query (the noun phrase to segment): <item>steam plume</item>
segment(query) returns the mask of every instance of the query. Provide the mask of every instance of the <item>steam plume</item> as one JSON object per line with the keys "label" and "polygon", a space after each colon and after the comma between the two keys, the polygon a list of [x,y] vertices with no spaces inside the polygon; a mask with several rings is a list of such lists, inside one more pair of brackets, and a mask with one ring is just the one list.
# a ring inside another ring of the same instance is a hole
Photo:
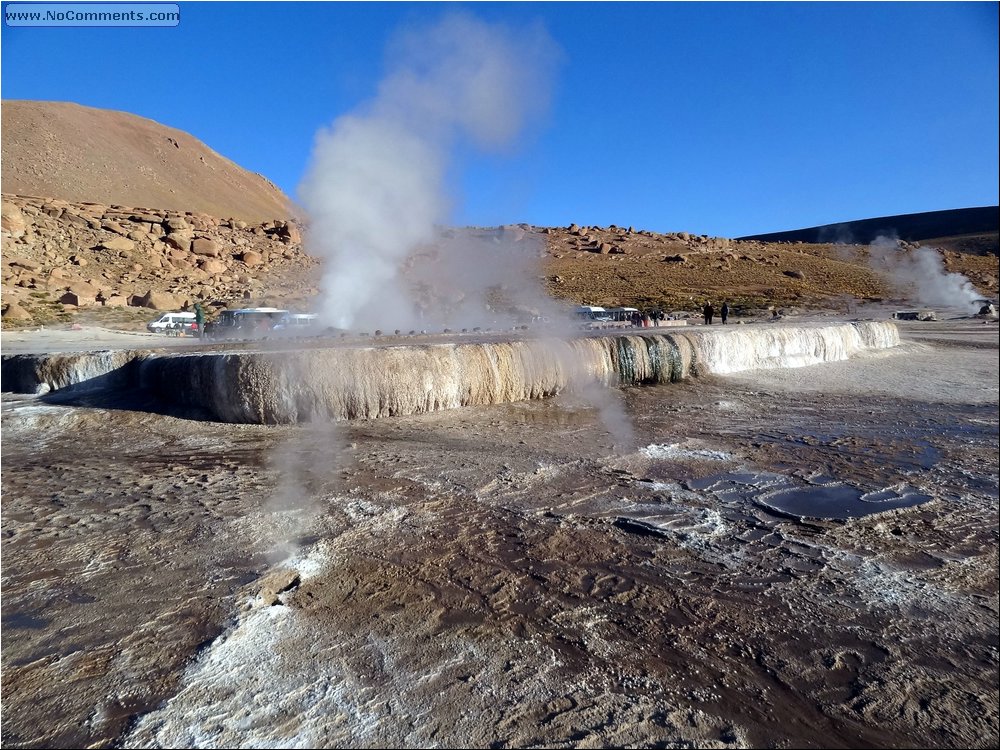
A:
{"label": "steam plume", "polygon": [[941,256],[935,248],[924,246],[906,252],[899,247],[898,239],[893,236],[879,236],[869,247],[872,265],[875,269],[886,273],[889,280],[900,294],[913,295],[914,301],[924,305],[958,308],[973,314],[979,311],[978,301],[984,297],[963,274],[946,271]]}
{"label": "steam plume", "polygon": [[[327,260],[319,313],[326,323],[349,329],[360,317],[374,327],[419,327],[421,304],[410,292],[411,279],[403,280],[403,263],[414,251],[439,239],[438,227],[447,222],[453,204],[446,186],[457,147],[467,145],[493,152],[509,147],[532,119],[543,111],[548,97],[548,74],[555,58],[555,47],[542,28],[515,30],[483,22],[466,15],[450,15],[433,26],[401,34],[388,49],[388,71],[373,99],[317,134],[312,161],[298,192],[309,217],[309,250]],[[478,292],[506,281],[489,277],[498,270],[495,263],[471,284]],[[462,256],[469,248],[457,242],[437,251]],[[438,268],[455,268],[455,262],[440,262]],[[461,257],[468,270],[475,260]]]}

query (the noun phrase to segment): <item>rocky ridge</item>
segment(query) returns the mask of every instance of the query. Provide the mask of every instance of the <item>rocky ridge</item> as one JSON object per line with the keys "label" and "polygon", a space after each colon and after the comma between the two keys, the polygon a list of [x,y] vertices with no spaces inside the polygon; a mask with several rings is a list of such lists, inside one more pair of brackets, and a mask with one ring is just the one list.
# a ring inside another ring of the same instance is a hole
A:
{"label": "rocky ridge", "polygon": [[278,219],[256,223],[199,213],[95,203],[75,203],[58,199],[4,194],[2,206],[3,271],[3,324],[66,321],[77,313],[98,308],[137,308],[170,311],[201,301],[219,307],[252,301],[289,302],[315,295],[310,273],[319,262],[303,252],[301,226],[294,220]]}
{"label": "rocky ridge", "polygon": [[[116,327],[138,327],[149,319],[149,310],[179,309],[198,300],[213,307],[241,307],[264,303],[307,310],[318,289],[321,260],[307,255],[302,246],[303,225],[296,220],[277,219],[254,223],[200,213],[4,194],[2,226],[3,326],[11,327],[81,320]],[[852,309],[852,302],[888,300],[900,294],[885,274],[873,269],[867,246],[729,239],[683,232],[660,233],[616,226],[539,227],[521,224],[498,228],[453,230],[445,236],[501,236],[504,242],[537,244],[540,280],[551,296],[577,304],[620,305],[697,313],[704,302],[727,300],[737,313],[779,308]],[[944,271],[964,274],[981,292],[995,299],[998,289],[997,256],[938,249]],[[432,248],[421,248],[406,261],[402,271],[409,276],[419,264],[438,262]],[[446,305],[450,291],[436,281],[426,291],[429,305]],[[906,254],[920,247],[919,242],[898,241],[898,252]]]}

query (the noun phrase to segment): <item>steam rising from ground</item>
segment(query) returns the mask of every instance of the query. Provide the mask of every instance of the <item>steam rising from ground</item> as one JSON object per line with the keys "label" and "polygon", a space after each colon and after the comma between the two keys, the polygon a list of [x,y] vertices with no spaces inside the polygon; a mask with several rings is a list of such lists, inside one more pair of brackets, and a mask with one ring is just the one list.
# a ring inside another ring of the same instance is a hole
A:
{"label": "steam rising from ground", "polygon": [[977,313],[980,307],[977,301],[985,298],[963,274],[947,272],[940,255],[936,249],[926,246],[906,251],[900,248],[896,237],[879,236],[869,247],[872,265],[876,270],[884,272],[889,280],[900,293],[912,295],[916,302],[924,305],[960,308],[971,314]]}
{"label": "steam rising from ground", "polygon": [[322,504],[320,498],[336,478],[336,469],[343,464],[341,439],[335,425],[324,415],[315,412],[309,421],[301,426],[276,448],[269,458],[269,466],[277,474],[277,481],[262,509],[267,514],[270,546],[266,552],[272,563],[280,562],[299,552],[300,538],[311,526],[320,512]]}
{"label": "steam rising from ground", "polygon": [[521,260],[537,255],[537,249],[500,234],[491,237],[443,236],[440,227],[448,221],[452,205],[447,186],[457,148],[467,145],[492,152],[507,148],[544,109],[548,96],[548,79],[555,57],[555,45],[540,27],[516,30],[486,23],[465,15],[450,15],[434,26],[403,33],[389,46],[388,72],[374,98],[317,135],[312,161],[299,193],[309,217],[309,251],[326,259],[319,313],[327,324],[339,327],[419,328],[430,322],[475,325],[492,317],[483,307],[498,291],[518,289],[513,305],[532,307],[527,290],[538,304],[545,297]]}

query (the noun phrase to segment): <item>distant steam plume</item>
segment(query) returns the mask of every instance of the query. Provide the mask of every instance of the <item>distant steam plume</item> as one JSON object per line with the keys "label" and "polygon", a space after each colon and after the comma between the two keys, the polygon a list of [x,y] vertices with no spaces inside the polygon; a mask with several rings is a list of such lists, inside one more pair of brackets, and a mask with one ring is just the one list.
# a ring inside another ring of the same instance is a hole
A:
{"label": "distant steam plume", "polygon": [[[556,56],[554,44],[540,27],[515,30],[485,23],[466,15],[450,15],[435,25],[401,34],[389,48],[387,73],[373,99],[317,134],[312,161],[298,193],[309,218],[308,247],[326,260],[319,313],[327,324],[350,329],[360,320],[373,327],[419,327],[430,311],[439,322],[446,310],[430,305],[411,292],[416,270],[403,264],[416,250],[440,240],[439,228],[448,221],[453,202],[447,186],[457,148],[470,144],[479,150],[496,151],[509,147],[547,104],[550,74]],[[498,245],[452,240],[436,248],[432,266],[443,269],[454,306],[468,314],[470,290],[476,296],[515,280],[509,264],[497,260]],[[443,274],[430,272],[436,282]]]}
{"label": "distant steam plume", "polygon": [[900,294],[911,297],[914,302],[925,305],[958,308],[973,314],[979,311],[977,300],[983,299],[983,295],[975,288],[967,277],[960,273],[948,272],[938,251],[928,245],[906,251],[899,246],[898,238],[891,236],[879,236],[869,247],[872,265],[877,270],[885,273],[889,281]]}

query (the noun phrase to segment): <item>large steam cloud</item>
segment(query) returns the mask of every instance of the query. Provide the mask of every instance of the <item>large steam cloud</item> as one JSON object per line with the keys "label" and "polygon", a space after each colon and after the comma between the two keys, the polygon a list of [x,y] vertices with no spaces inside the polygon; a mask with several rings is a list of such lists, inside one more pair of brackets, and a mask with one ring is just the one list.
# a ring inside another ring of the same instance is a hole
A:
{"label": "large steam cloud", "polygon": [[897,238],[893,236],[879,236],[869,247],[871,262],[875,269],[883,272],[899,293],[910,295],[919,304],[961,309],[971,314],[978,312],[983,296],[963,274],[947,272],[939,252],[928,245],[907,251],[901,250]]}
{"label": "large steam cloud", "polygon": [[[467,144],[489,152],[509,148],[546,106],[556,47],[542,28],[515,29],[489,24],[465,15],[450,15],[434,26],[402,33],[389,48],[388,71],[373,99],[318,134],[311,163],[298,193],[309,218],[309,250],[326,260],[319,313],[327,324],[350,329],[360,321],[375,327],[422,327],[431,311],[437,324],[449,306],[432,305],[411,292],[417,271],[403,264],[418,249],[435,242],[433,278],[453,284],[451,311],[470,325],[478,322],[473,313],[483,311],[482,296],[498,287],[519,288],[527,279],[515,271],[521,264],[496,261],[504,245],[502,236],[440,242],[440,227],[447,222],[453,203],[446,186],[456,150]],[[530,258],[533,250],[520,245],[517,251]]]}

